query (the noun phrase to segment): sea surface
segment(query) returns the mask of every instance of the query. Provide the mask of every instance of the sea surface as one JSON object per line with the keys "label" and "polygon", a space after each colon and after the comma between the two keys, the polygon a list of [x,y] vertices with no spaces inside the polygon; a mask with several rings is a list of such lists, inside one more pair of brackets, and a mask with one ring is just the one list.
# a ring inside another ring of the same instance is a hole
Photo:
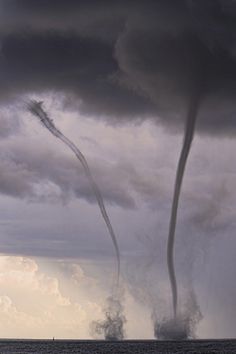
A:
{"label": "sea surface", "polygon": [[3,354],[27,354],[31,353],[38,354],[59,354],[70,353],[93,354],[131,354],[135,353],[140,354],[168,354],[177,354],[189,353],[193,354],[202,353],[211,353],[215,354],[217,353],[232,354],[236,353],[236,340],[212,340],[178,341],[166,341],[144,340],[131,340],[111,342],[105,341],[82,340],[78,341],[56,340],[55,341],[49,340],[0,340],[0,353]]}

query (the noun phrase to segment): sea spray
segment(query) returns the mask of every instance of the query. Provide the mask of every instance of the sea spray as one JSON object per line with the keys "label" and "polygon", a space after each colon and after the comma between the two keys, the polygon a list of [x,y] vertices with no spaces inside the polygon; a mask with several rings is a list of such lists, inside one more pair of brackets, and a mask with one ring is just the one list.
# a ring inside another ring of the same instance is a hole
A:
{"label": "sea spray", "polygon": [[196,339],[196,327],[199,322],[202,318],[202,315],[198,304],[196,298],[194,291],[192,290],[188,295],[187,301],[181,306],[175,318],[166,316],[159,319],[156,311],[153,311],[152,318],[154,325],[154,335],[157,339],[162,340],[181,340]]}
{"label": "sea spray", "polygon": [[102,320],[96,321],[91,322],[90,330],[92,337],[97,338],[103,338],[110,341],[121,340],[125,339],[125,335],[124,324],[126,323],[126,319],[124,313],[123,300],[123,291],[120,290],[108,297],[106,301],[105,305],[103,309],[104,317],[106,317]]}

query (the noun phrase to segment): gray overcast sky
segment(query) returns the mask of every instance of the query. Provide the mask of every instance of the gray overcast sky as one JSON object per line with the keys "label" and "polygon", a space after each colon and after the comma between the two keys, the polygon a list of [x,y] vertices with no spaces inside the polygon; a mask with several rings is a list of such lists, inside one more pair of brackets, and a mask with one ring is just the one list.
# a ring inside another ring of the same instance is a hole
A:
{"label": "gray overcast sky", "polygon": [[[0,5],[0,193],[0,241],[2,257],[0,264],[0,313],[9,325],[0,324],[2,336],[17,337],[89,337],[89,324],[93,317],[101,317],[102,304],[109,291],[114,263],[112,244],[81,166],[68,149],[40,125],[32,115],[25,110],[24,103],[29,98],[44,101],[44,107],[61,131],[75,142],[85,155],[100,188],[120,245],[122,260],[122,277],[125,289],[125,309],[127,320],[127,337],[153,338],[153,331],[150,316],[154,308],[166,315],[171,303],[165,255],[175,172],[181,147],[186,107],[196,84],[202,91],[196,134],[188,162],[181,197],[177,228],[175,256],[182,302],[186,302],[193,288],[203,317],[196,328],[198,337],[235,337],[235,318],[236,299],[235,274],[236,259],[235,222],[236,186],[235,125],[235,58],[236,54],[235,33],[236,6],[234,1],[174,1],[129,1],[75,1],[2,1]],[[37,299],[37,304],[27,302],[28,296]],[[142,329],[136,324],[141,315],[143,319]],[[27,325],[22,329],[22,320]]]}

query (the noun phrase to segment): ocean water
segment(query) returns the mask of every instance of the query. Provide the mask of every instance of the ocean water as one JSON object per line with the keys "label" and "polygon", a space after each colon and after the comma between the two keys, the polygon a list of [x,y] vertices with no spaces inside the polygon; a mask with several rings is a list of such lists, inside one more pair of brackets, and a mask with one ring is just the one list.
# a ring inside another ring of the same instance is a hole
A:
{"label": "ocean water", "polygon": [[178,354],[189,353],[193,354],[202,353],[206,354],[211,353],[215,354],[217,353],[232,354],[236,353],[236,340],[206,340],[184,341],[169,341],[141,340],[132,340],[111,342],[103,341],[91,341],[82,340],[84,341],[48,340],[0,340],[0,354],[27,354],[31,353],[38,354],[59,354],[70,353],[93,354],[141,354],[173,354]]}

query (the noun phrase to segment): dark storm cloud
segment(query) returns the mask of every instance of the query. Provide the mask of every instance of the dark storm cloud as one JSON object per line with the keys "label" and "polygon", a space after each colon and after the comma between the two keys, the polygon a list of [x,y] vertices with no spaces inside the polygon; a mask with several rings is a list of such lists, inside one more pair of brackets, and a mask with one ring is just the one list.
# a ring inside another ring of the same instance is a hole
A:
{"label": "dark storm cloud", "polygon": [[157,3],[157,18],[153,15],[140,24],[142,16],[140,15],[136,21],[127,26],[125,31],[121,34],[116,45],[116,53],[121,68],[127,75],[127,79],[135,83],[140,92],[144,92],[156,103],[157,111],[166,121],[182,119],[185,115],[190,100],[195,91],[200,91],[200,98],[199,121],[200,126],[211,131],[230,128],[234,127],[234,118],[235,108],[234,101],[235,93],[236,71],[234,52],[235,40],[235,24],[230,16],[226,14],[218,1],[204,1],[179,2],[171,9],[171,1]]}
{"label": "dark storm cloud", "polygon": [[3,97],[7,94],[12,94],[32,92],[41,92],[47,90],[54,90],[67,93],[69,97],[73,97],[69,101],[75,101],[82,111],[92,114],[99,114],[103,113],[108,114],[127,115],[134,115],[145,111],[148,105],[143,98],[137,99],[134,93],[120,87],[114,76],[117,70],[117,65],[112,56],[112,50],[109,45],[101,43],[99,41],[88,39],[86,40],[79,38],[72,34],[58,34],[52,32],[48,33],[29,35],[10,35],[2,43],[2,80],[0,86],[0,92],[3,92]]}
{"label": "dark storm cloud", "polygon": [[225,132],[234,134],[236,108],[234,104],[236,75],[236,1],[187,0],[129,1],[6,1],[0,3],[2,20],[0,25],[1,41],[0,70],[2,79],[0,86],[1,98],[6,99],[22,93],[53,91],[64,93],[68,102],[88,114],[108,116],[120,118],[125,117],[158,116],[163,124],[175,124],[184,119],[189,99],[195,90],[201,90],[201,98],[198,122],[198,127],[208,132]]}

